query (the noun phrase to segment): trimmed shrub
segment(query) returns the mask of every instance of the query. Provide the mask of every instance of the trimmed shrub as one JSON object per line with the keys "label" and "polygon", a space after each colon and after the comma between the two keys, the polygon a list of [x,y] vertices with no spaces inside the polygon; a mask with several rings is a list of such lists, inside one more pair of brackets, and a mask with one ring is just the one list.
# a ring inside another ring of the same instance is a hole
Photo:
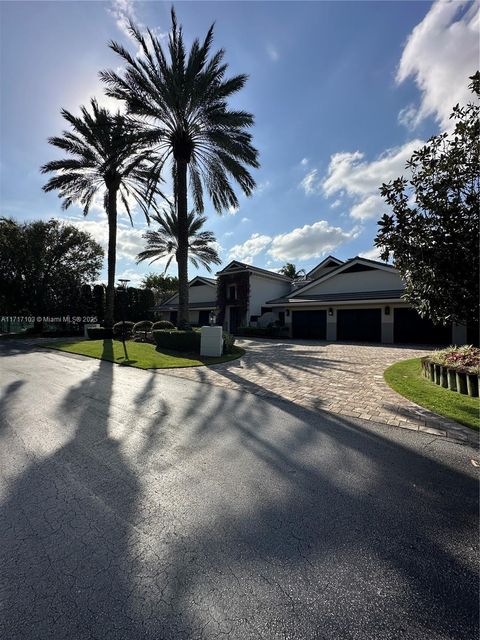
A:
{"label": "trimmed shrub", "polygon": [[159,320],[161,321],[154,322],[152,326],[152,331],[159,330],[171,330],[175,329],[175,328],[174,324],[169,321],[165,320]]}
{"label": "trimmed shrub", "polygon": [[192,352],[199,353],[200,349],[201,334],[197,331],[164,330],[153,330],[153,336],[157,347],[168,349],[173,351],[186,352]]}
{"label": "trimmed shrub", "polygon": [[235,341],[235,337],[231,334],[225,331],[223,333],[223,353],[226,354],[232,353],[234,348]]}
{"label": "trimmed shrub", "polygon": [[126,338],[131,336],[134,329],[135,323],[131,321],[124,321],[126,322],[121,321],[114,324],[112,328],[113,334],[115,337]]}
{"label": "trimmed shrub", "polygon": [[112,339],[112,330],[102,327],[92,327],[87,329],[89,339],[95,340],[104,339]]}
{"label": "trimmed shrub", "polygon": [[143,321],[137,322],[133,327],[133,333],[136,334],[142,334],[143,339],[146,341],[148,336],[148,334],[152,329],[153,324],[151,321],[145,320]]}
{"label": "trimmed shrub", "polygon": [[238,335],[241,335],[247,337],[265,337],[269,338],[282,337],[289,337],[289,331],[288,327],[284,326],[279,326],[272,323],[265,327],[240,327],[237,331]]}

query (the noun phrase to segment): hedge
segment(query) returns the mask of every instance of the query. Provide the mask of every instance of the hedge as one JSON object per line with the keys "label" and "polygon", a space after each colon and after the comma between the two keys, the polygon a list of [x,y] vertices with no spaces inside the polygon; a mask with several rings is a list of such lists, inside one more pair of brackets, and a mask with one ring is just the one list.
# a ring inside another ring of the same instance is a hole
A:
{"label": "hedge", "polygon": [[154,330],[153,335],[155,342],[158,347],[165,348],[173,351],[186,352],[192,352],[199,353],[200,349],[201,334],[197,331],[165,330]]}
{"label": "hedge", "polygon": [[92,327],[87,329],[88,337],[93,340],[108,339],[112,339],[112,330],[102,327]]}
{"label": "hedge", "polygon": [[155,322],[152,326],[152,330],[160,330],[175,329],[175,325],[171,322],[166,320],[162,320]]}
{"label": "hedge", "polygon": [[237,334],[247,337],[268,337],[272,338],[277,337],[289,337],[289,332],[288,327],[284,326],[269,326],[265,327],[241,327],[237,330]]}

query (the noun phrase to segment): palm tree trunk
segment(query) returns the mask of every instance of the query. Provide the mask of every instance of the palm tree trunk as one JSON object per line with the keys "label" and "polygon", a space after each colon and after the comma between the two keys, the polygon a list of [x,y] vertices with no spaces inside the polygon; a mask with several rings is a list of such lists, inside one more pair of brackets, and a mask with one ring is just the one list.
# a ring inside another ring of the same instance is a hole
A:
{"label": "palm tree trunk", "polygon": [[108,272],[104,326],[111,329],[114,323],[114,306],[115,284],[116,252],[117,220],[117,189],[112,187],[108,189],[108,201],[107,212],[109,229],[108,250]]}
{"label": "palm tree trunk", "polygon": [[184,328],[189,320],[189,313],[188,306],[189,302],[188,279],[188,224],[187,211],[188,207],[187,196],[187,162],[182,159],[177,160],[176,183],[176,201],[178,221],[178,245],[176,256],[178,267],[179,302],[177,324],[178,328]]}

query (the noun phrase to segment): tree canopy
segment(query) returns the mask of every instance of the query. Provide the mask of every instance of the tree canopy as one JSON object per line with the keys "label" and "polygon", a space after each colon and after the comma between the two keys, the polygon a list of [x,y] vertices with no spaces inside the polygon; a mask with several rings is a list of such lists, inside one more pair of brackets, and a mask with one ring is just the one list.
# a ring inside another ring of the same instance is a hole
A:
{"label": "tree canopy", "polygon": [[406,166],[411,172],[411,180],[401,177],[382,185],[380,193],[392,210],[392,214],[383,214],[374,244],[381,249],[381,259],[387,260],[391,257],[406,283],[405,298],[423,317],[429,317],[436,323],[456,322],[462,324],[478,322],[479,297],[479,271],[478,248],[479,231],[480,157],[480,71],[471,77],[470,88],[477,99],[466,106],[455,105],[451,117],[455,122],[453,131],[431,137],[425,146],[414,152]]}
{"label": "tree canopy", "polygon": [[278,271],[282,274],[293,279],[297,279],[301,278],[305,276],[305,270],[301,269],[297,270],[296,265],[292,263],[288,262]]}
{"label": "tree canopy", "polygon": [[82,286],[91,282],[98,278],[103,262],[104,251],[89,233],[80,230],[76,227],[56,220],[28,222],[20,223],[12,219],[4,218],[0,220],[0,302],[2,314],[7,315],[25,314],[36,316],[71,315],[77,307]]}

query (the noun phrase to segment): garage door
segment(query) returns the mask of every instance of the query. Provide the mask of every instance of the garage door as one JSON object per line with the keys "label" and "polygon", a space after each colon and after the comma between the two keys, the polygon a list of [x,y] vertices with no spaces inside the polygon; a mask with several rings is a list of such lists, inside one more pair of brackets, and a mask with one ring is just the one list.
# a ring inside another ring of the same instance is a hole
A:
{"label": "garage door", "polygon": [[394,309],[394,343],[417,344],[450,344],[452,340],[452,331],[451,326],[437,326],[427,319],[422,319],[415,310],[406,308]]}
{"label": "garage door", "polygon": [[337,310],[337,340],[368,342],[381,342],[381,309],[353,309],[351,310]]}
{"label": "garage door", "polygon": [[301,338],[326,340],[326,310],[309,310],[307,311],[292,311],[292,334],[294,338]]}

